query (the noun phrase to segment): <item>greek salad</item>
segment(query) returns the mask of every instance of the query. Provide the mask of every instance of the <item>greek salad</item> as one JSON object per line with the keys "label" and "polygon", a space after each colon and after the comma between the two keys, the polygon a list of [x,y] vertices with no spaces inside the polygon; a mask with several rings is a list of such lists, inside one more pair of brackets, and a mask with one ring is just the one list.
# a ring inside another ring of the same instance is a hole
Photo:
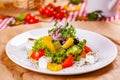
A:
{"label": "greek salad", "polygon": [[27,45],[28,58],[33,62],[36,62],[34,63],[38,64],[39,68],[47,68],[48,70],[55,71],[59,71],[65,68],[72,67],[72,66],[77,64],[78,65],[77,63],[79,63],[79,65],[94,64],[95,62],[95,54],[89,46],[86,45],[87,41],[85,39],[81,40],[76,36],[76,31],[73,25],[72,25],[68,23],[63,24],[59,24],[57,21],[54,25],[54,27],[52,29],[48,30],[48,35],[43,36],[38,39],[33,39],[31,38],[27,41],[29,41]]}

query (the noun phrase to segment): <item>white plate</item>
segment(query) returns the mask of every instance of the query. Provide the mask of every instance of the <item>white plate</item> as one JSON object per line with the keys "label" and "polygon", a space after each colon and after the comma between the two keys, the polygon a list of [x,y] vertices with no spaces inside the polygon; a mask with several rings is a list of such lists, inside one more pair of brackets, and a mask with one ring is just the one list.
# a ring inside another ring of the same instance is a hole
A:
{"label": "white plate", "polygon": [[105,37],[101,35],[90,31],[78,29],[76,29],[76,34],[82,41],[82,39],[86,39],[87,41],[87,45],[92,48],[93,51],[97,53],[97,56],[99,60],[98,62],[92,65],[85,66],[81,67],[72,67],[66,68],[60,71],[56,72],[49,71],[48,69],[42,69],[38,68],[38,66],[34,64],[27,59],[27,52],[25,47],[25,43],[27,43],[27,39],[31,37],[35,37],[36,38],[41,37],[45,35],[48,35],[47,31],[49,31],[47,30],[51,28],[40,28],[42,29],[38,29],[25,32],[16,36],[10,40],[7,44],[6,48],[6,52],[8,56],[12,61],[21,66],[25,68],[33,71],[47,74],[58,75],[70,75],[81,74],[89,72],[96,70],[97,70],[106,66],[112,62],[113,62],[113,61],[116,57],[118,52],[117,49],[116,45],[111,41]]}

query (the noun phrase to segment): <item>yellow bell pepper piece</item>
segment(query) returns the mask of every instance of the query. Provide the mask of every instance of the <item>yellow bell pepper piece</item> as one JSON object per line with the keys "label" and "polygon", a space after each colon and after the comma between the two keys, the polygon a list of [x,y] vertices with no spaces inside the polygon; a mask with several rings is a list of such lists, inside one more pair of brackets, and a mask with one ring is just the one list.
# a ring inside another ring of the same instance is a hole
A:
{"label": "yellow bell pepper piece", "polygon": [[45,41],[52,41],[54,39],[50,36],[44,36],[43,39]]}
{"label": "yellow bell pepper piece", "polygon": [[55,52],[56,50],[54,44],[52,42],[53,38],[50,36],[44,36],[42,40],[43,45],[44,45],[52,51],[50,52]]}
{"label": "yellow bell pepper piece", "polygon": [[55,52],[56,50],[54,44],[50,41],[42,41],[42,43],[46,46],[48,46],[46,47],[50,49],[50,51]]}
{"label": "yellow bell pepper piece", "polygon": [[58,71],[62,69],[62,65],[60,64],[52,63],[48,63],[47,66],[48,69],[52,71]]}
{"label": "yellow bell pepper piece", "polygon": [[69,48],[72,44],[73,46],[74,40],[73,38],[72,38],[68,38],[68,40],[64,43],[66,44],[63,44],[62,48],[66,49]]}
{"label": "yellow bell pepper piece", "polygon": [[79,5],[75,5],[71,7],[67,5],[65,6],[64,7],[65,10],[73,12],[78,11],[80,10],[80,6]]}

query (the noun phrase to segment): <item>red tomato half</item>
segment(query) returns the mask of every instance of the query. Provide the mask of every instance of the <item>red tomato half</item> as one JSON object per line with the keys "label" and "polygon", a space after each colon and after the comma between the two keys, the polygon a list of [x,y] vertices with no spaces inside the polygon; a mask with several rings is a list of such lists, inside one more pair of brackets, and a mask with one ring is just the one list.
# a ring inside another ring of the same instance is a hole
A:
{"label": "red tomato half", "polygon": [[32,53],[31,58],[35,60],[39,60],[39,58],[45,55],[45,50],[43,49],[36,51]]}
{"label": "red tomato half", "polygon": [[92,52],[92,49],[87,46],[84,46],[84,48],[87,55],[88,52]]}
{"label": "red tomato half", "polygon": [[81,58],[86,58],[86,52],[84,50],[80,55]]}
{"label": "red tomato half", "polygon": [[74,59],[73,55],[69,55],[67,59],[65,59],[65,60],[62,64],[63,69],[64,68],[72,66],[74,63]]}

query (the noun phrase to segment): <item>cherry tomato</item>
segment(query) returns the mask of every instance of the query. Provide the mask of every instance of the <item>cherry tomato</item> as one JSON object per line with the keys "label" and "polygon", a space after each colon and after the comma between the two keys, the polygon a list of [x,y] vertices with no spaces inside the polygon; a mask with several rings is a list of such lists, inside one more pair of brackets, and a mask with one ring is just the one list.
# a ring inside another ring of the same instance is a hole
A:
{"label": "cherry tomato", "polygon": [[38,7],[38,9],[39,13],[43,15],[44,13],[44,8],[42,6]]}
{"label": "cherry tomato", "polygon": [[30,20],[31,16],[31,14],[30,13],[26,15],[25,21],[28,22]]}
{"label": "cherry tomato", "polygon": [[44,13],[47,17],[52,17],[53,15],[53,9],[49,9],[45,8]]}
{"label": "cherry tomato", "polygon": [[35,60],[39,60],[39,58],[45,55],[45,50],[43,49],[36,51],[32,53],[31,58]]}
{"label": "cherry tomato", "polygon": [[92,52],[91,48],[87,47],[89,46],[84,46],[84,47],[86,54],[90,52]]}
{"label": "cherry tomato", "polygon": [[56,19],[63,19],[64,15],[64,12],[58,12],[60,13],[56,13],[55,16]]}
{"label": "cherry tomato", "polygon": [[66,17],[67,19],[67,14],[65,10],[64,10],[59,6],[55,6],[51,3],[46,6],[44,8],[40,6],[38,9],[39,13],[46,17],[52,17],[53,16],[57,19],[63,19],[63,17]]}
{"label": "cherry tomato", "polygon": [[67,18],[68,18],[69,15],[67,11],[63,9],[60,11],[64,13],[64,17]]}
{"label": "cherry tomato", "polygon": [[29,13],[29,15],[28,13],[25,19],[26,23],[30,24],[37,23],[40,21],[40,20],[33,15]]}
{"label": "cherry tomato", "polygon": [[32,18],[34,19],[34,23],[38,23],[40,20],[36,17]]}
{"label": "cherry tomato", "polygon": [[53,16],[53,12],[54,12],[53,8],[49,7],[44,8],[40,7],[38,9],[39,13],[43,15],[43,16],[52,17]]}
{"label": "cherry tomato", "polygon": [[51,3],[50,3],[46,6],[49,7],[53,7],[55,6]]}
{"label": "cherry tomato", "polygon": [[44,8],[54,8],[55,6],[51,3],[50,3]]}
{"label": "cherry tomato", "polygon": [[54,11],[57,13],[61,11],[61,7],[60,6],[56,6],[55,8],[54,6]]}
{"label": "cherry tomato", "polygon": [[67,59],[65,59],[65,60],[62,64],[63,69],[64,68],[72,66],[74,63],[74,59],[73,55],[69,55]]}

